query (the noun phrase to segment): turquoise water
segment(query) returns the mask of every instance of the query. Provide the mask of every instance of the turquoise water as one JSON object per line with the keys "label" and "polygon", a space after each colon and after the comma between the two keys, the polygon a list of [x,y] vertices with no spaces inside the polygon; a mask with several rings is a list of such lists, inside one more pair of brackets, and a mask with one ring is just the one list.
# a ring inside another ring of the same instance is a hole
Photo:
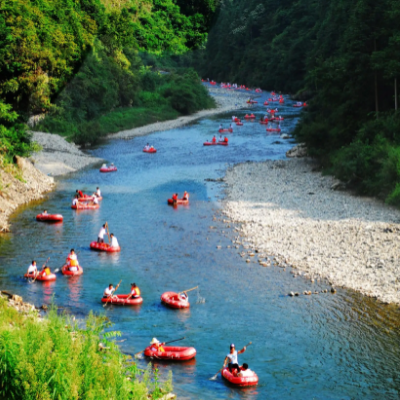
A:
{"label": "turquoise water", "polygon": [[[127,140],[116,140],[105,143],[92,151],[93,155],[104,158],[118,166],[118,173],[100,174],[97,167],[89,168],[59,180],[57,189],[46,201],[28,207],[14,216],[12,233],[0,240],[0,287],[22,295],[24,299],[39,305],[53,301],[79,317],[91,311],[105,312],[123,334],[122,350],[132,354],[144,349],[153,337],[166,341],[185,336],[182,345],[193,346],[198,350],[196,360],[181,364],[157,363],[163,377],[173,370],[174,391],[182,399],[399,399],[399,368],[400,354],[399,313],[397,308],[384,306],[351,291],[341,290],[337,293],[294,298],[286,297],[287,292],[309,289],[311,284],[277,268],[263,268],[254,263],[246,264],[239,254],[243,249],[229,248],[236,233],[222,223],[221,209],[224,185],[204,180],[222,177],[227,167],[239,162],[282,159],[292,144],[266,132],[265,126],[249,122],[229,135],[229,146],[203,147],[202,143],[215,135],[219,124],[229,125],[230,115],[218,115],[181,128]],[[232,341],[239,349],[249,341],[254,342],[238,360],[257,372],[261,383],[256,388],[240,389],[229,387],[220,377],[215,381],[209,380],[221,367]],[[21,277],[34,257],[40,265],[50,256],[50,267],[59,269],[72,246],[77,252],[85,274],[71,280],[59,274],[56,282],[27,284]],[[122,279],[120,293],[127,293],[132,281],[141,287],[144,303],[139,307],[102,307],[100,301],[104,288],[111,282],[115,284]],[[118,239],[123,250],[118,255],[90,252],[89,246],[106,220]],[[77,187],[91,193],[99,185],[104,197],[99,210],[76,212],[70,209],[70,200]],[[187,310],[170,310],[160,304],[160,295],[167,290],[179,291],[200,285],[200,291],[190,292],[191,309]],[[33,218],[44,208],[64,215],[64,223],[60,225],[37,224]],[[190,206],[174,208],[167,206],[166,201],[174,191],[182,194],[185,189],[191,193]],[[281,125],[283,133],[291,131],[296,123],[298,111],[289,106],[278,107],[286,119]],[[148,141],[158,149],[158,154],[144,154],[141,150]],[[253,108],[258,118],[265,107],[259,105]],[[327,286],[315,284],[311,288],[317,290]],[[144,366],[149,361],[141,359],[139,363]],[[240,117],[246,112],[236,111]]]}

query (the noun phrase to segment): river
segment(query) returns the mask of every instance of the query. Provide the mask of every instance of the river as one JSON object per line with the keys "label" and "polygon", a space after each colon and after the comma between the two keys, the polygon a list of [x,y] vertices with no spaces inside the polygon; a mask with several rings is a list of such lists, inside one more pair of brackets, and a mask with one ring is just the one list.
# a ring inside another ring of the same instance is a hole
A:
{"label": "river", "polygon": [[[106,313],[126,340],[121,345],[122,351],[133,354],[146,347],[153,336],[164,341],[186,336],[182,344],[197,348],[196,361],[180,364],[157,364],[163,377],[172,369],[174,389],[180,399],[393,399],[399,397],[400,333],[399,329],[400,313],[396,307],[385,306],[349,290],[340,290],[335,294],[323,294],[290,298],[287,292],[325,289],[326,285],[293,278],[290,273],[279,268],[264,268],[255,263],[246,264],[231,242],[236,233],[222,222],[221,210],[224,186],[219,182],[204,181],[222,177],[227,167],[239,162],[285,158],[285,152],[293,145],[274,134],[267,134],[263,125],[249,122],[229,135],[229,146],[205,147],[201,144],[215,134],[219,124],[228,125],[231,113],[203,119],[185,127],[127,140],[111,140],[92,150],[92,154],[115,163],[118,167],[118,173],[100,174],[97,168],[89,168],[60,179],[56,190],[44,201],[24,208],[12,217],[12,233],[0,238],[0,287],[22,295],[25,300],[39,305],[52,303],[66,308],[79,317],[89,312]],[[250,341],[254,343],[238,358],[257,372],[261,383],[255,388],[241,390],[228,386],[219,377],[215,382],[208,379],[220,369],[232,341],[238,349]],[[33,258],[41,265],[49,256],[51,268],[61,268],[70,248],[75,248],[85,273],[80,277],[69,279],[58,274],[57,282],[29,284],[21,278]],[[102,307],[100,301],[104,288],[111,282],[115,284],[122,279],[120,293],[128,293],[132,281],[140,286],[145,302],[139,307]],[[106,220],[123,248],[120,254],[103,254],[90,251],[89,246]],[[77,212],[70,209],[70,201],[76,189],[92,192],[100,185],[104,199],[99,210]],[[160,304],[160,295],[165,291],[180,291],[197,285],[201,289],[190,293],[191,309],[179,311],[170,310]],[[44,208],[64,215],[64,223],[60,225],[37,224],[33,218]],[[291,133],[299,113],[289,105],[279,107],[285,120],[281,125],[283,132]],[[185,189],[191,194],[190,206],[169,207],[165,201],[174,191],[182,194]],[[141,153],[147,141],[158,149],[158,154]],[[264,107],[260,105],[265,98],[264,93],[254,111],[259,118]],[[147,360],[140,360],[140,365],[145,367]],[[242,117],[246,111],[236,111]]]}

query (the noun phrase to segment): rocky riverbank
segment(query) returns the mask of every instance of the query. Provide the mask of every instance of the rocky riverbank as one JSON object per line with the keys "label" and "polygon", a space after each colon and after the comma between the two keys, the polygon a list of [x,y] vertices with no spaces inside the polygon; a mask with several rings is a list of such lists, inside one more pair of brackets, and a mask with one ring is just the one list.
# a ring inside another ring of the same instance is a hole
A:
{"label": "rocky riverbank", "polygon": [[175,129],[195,121],[201,118],[222,113],[227,112],[246,107],[247,105],[245,101],[249,96],[249,94],[232,90],[217,88],[209,88],[209,92],[215,99],[217,104],[217,108],[200,111],[192,115],[182,117],[172,120],[146,125],[142,127],[132,129],[119,132],[118,133],[109,135],[109,138],[128,139],[138,136],[143,136],[154,132],[167,130],[171,129]]}
{"label": "rocky riverbank", "polygon": [[75,144],[67,142],[64,138],[56,134],[52,134],[40,132],[33,132],[32,140],[36,142],[42,146],[42,151],[33,154],[31,158],[34,160],[35,167],[45,174],[53,176],[58,176],[77,171],[78,170],[94,164],[99,164],[105,160],[93,157],[81,151]]}
{"label": "rocky riverbank", "polygon": [[54,186],[54,182],[53,178],[47,176],[34,167],[33,163],[21,157],[16,157],[16,165],[9,165],[4,169],[0,169],[0,232],[9,232],[8,216],[20,206],[29,202],[43,198],[44,194],[52,190]]}
{"label": "rocky riverbank", "polygon": [[388,206],[374,199],[354,196],[350,193],[334,190],[341,187],[334,178],[314,171],[313,160],[305,159],[240,164],[227,171],[225,180],[228,186],[224,212],[238,227],[239,235],[235,242],[258,252],[260,264],[266,266],[270,265],[269,256],[273,256],[277,265],[290,265],[303,272],[305,276],[312,281],[323,278],[328,279],[331,284],[354,289],[366,295],[375,297],[384,302],[400,304],[399,259],[400,210]]}

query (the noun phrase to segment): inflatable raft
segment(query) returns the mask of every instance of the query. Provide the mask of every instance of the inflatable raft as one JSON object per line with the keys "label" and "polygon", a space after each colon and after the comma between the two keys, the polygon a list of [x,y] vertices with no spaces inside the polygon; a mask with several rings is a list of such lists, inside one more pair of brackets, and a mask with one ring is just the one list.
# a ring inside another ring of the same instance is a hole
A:
{"label": "inflatable raft", "polygon": [[228,142],[222,141],[223,142],[217,141],[219,142],[204,142],[203,145],[205,146],[209,146],[218,145],[227,146],[228,144]]}
{"label": "inflatable raft", "polygon": [[236,122],[236,125],[239,126],[243,126],[243,123],[241,122]]}
{"label": "inflatable raft", "polygon": [[128,300],[129,295],[114,295],[111,299],[109,298],[104,298],[104,296],[101,300],[102,303],[107,303],[115,305],[139,305],[143,303],[143,299],[142,297],[134,298],[129,298]]}
{"label": "inflatable raft", "polygon": [[44,214],[39,214],[36,216],[36,220],[42,222],[54,223],[63,221],[63,216],[60,214],[50,214],[42,215]]}
{"label": "inflatable raft", "polygon": [[233,131],[233,129],[231,128],[227,128],[229,129],[219,129],[218,132],[221,133],[232,133]]}
{"label": "inflatable raft", "polygon": [[266,106],[270,105],[269,104],[268,101],[265,101],[263,104]]}
{"label": "inflatable raft", "polygon": [[158,151],[154,148],[151,148],[147,150],[145,149],[143,149],[143,152],[148,153],[155,153]]}
{"label": "inflatable raft", "polygon": [[221,373],[221,376],[225,379],[230,383],[236,386],[244,387],[247,386],[253,386],[258,384],[258,377],[256,373],[252,371],[251,370],[252,374],[251,376],[243,377],[234,376],[229,370],[228,368],[224,368]]}
{"label": "inflatable raft", "polygon": [[251,114],[250,116],[246,114],[244,117],[246,119],[255,119],[255,115]]}
{"label": "inflatable raft", "polygon": [[[78,201],[81,202],[88,202],[93,200],[93,196],[85,195],[83,196],[85,197],[82,197],[78,198]],[[102,196],[98,197],[96,196],[98,201],[101,201],[103,199]]]}
{"label": "inflatable raft", "polygon": [[43,272],[38,272],[38,276],[35,278],[36,275],[32,273],[31,274],[27,274],[27,272],[24,276],[25,278],[29,278],[34,279],[37,281],[44,281],[42,282],[51,281],[55,281],[56,279],[56,275],[52,273],[49,275],[43,274]]}
{"label": "inflatable raft", "polygon": [[104,167],[100,168],[100,172],[104,173],[111,172],[115,172],[117,171],[117,167],[115,166],[110,167],[112,166],[108,167]]}
{"label": "inflatable raft", "polygon": [[166,292],[161,295],[161,302],[171,308],[178,309],[184,308],[188,308],[190,307],[190,303],[180,298],[179,294],[174,292]]}
{"label": "inflatable raft", "polygon": [[192,347],[165,346],[163,346],[164,352],[155,351],[151,350],[151,345],[145,349],[144,354],[145,356],[149,357],[163,360],[178,361],[184,361],[192,359],[196,356],[196,349]]}
{"label": "inflatable raft", "polygon": [[71,205],[71,208],[77,210],[88,210],[99,209],[99,204],[89,204],[81,203],[77,205]]}
{"label": "inflatable raft", "polygon": [[281,132],[281,129],[279,128],[267,128],[266,131],[269,132]]}
{"label": "inflatable raft", "polygon": [[[187,205],[189,204],[189,200],[177,199],[175,202],[175,204],[180,205]],[[167,202],[170,205],[174,205],[174,200],[172,199],[168,199]]]}
{"label": "inflatable raft", "polygon": [[119,247],[111,247],[109,244],[105,243],[99,243],[95,241],[94,241],[90,243],[90,247],[92,250],[108,252],[120,252],[121,250],[122,249],[118,246]]}
{"label": "inflatable raft", "polygon": [[71,276],[75,276],[82,275],[83,273],[83,269],[81,266],[77,266],[78,270],[76,271],[71,271],[69,270],[69,266],[65,264],[62,268],[61,271],[63,275]]}

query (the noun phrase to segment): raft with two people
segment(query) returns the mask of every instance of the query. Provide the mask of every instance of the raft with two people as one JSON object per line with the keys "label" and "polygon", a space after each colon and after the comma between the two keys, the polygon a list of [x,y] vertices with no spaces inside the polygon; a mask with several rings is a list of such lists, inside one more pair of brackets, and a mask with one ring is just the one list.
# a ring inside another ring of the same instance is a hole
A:
{"label": "raft with two people", "polygon": [[62,274],[68,276],[78,276],[83,274],[83,268],[79,265],[79,261],[78,260],[77,255],[74,250],[75,249],[71,249],[70,252],[67,257],[65,263],[61,269]]}
{"label": "raft with two people", "polygon": [[254,114],[249,115],[247,114],[243,117],[246,119],[255,119],[256,118]]}
{"label": "raft with two people", "polygon": [[113,286],[110,282],[109,286],[105,290],[102,297],[101,302],[104,303],[103,307],[107,307],[107,304],[118,305],[128,305],[132,306],[139,305],[143,303],[143,299],[141,296],[141,292],[139,288],[135,283],[131,283],[131,292],[128,294],[115,295],[115,293],[118,289],[120,285],[122,280],[121,280],[115,288]]}
{"label": "raft with two people", "polygon": [[101,174],[102,173],[115,172],[117,171],[117,167],[112,164],[111,165],[107,167],[106,163],[105,165],[104,163],[100,169]]}
{"label": "raft with two people", "polygon": [[[102,226],[99,232],[97,240],[90,243],[90,250],[109,252],[110,253],[116,252],[120,252],[121,250],[119,243],[117,239],[113,233],[109,234],[108,224],[106,221]],[[104,243],[104,237],[106,234],[110,243]]]}
{"label": "raft with two people", "polygon": [[156,153],[157,151],[154,147],[149,145],[148,143],[143,149],[143,152],[148,153]]}
{"label": "raft with two people", "polygon": [[40,281],[44,282],[55,281],[57,277],[56,276],[55,274],[51,272],[50,267],[47,266],[47,264],[50,259],[50,257],[49,257],[44,264],[41,271],[37,270],[36,262],[34,259],[28,269],[27,273],[24,274],[24,277],[29,279],[33,279],[31,283],[35,281]]}
{"label": "raft with two people", "polygon": [[217,131],[220,133],[233,133],[233,129],[231,128],[223,129],[221,128]]}
{"label": "raft with two people", "polygon": [[277,133],[281,132],[281,129],[279,128],[267,128],[266,131],[269,132],[279,132]]}
{"label": "raft with two people", "polygon": [[78,197],[78,201],[81,202],[89,202],[94,200],[95,197],[97,199],[97,201],[101,201],[103,199],[102,196],[90,195],[84,194],[83,197]]}
{"label": "raft with two people", "polygon": [[178,197],[178,193],[174,193],[171,198],[167,200],[167,204],[170,205],[188,205],[189,203],[189,194],[186,190],[183,195],[182,199],[179,199]]}
{"label": "raft with two people", "polygon": [[185,337],[167,342],[161,343],[155,338],[153,338],[148,347],[144,350],[136,354],[135,356],[142,353],[147,357],[161,360],[170,361],[187,361],[195,358],[197,352],[194,347],[172,346],[165,346],[167,344],[185,339]]}

